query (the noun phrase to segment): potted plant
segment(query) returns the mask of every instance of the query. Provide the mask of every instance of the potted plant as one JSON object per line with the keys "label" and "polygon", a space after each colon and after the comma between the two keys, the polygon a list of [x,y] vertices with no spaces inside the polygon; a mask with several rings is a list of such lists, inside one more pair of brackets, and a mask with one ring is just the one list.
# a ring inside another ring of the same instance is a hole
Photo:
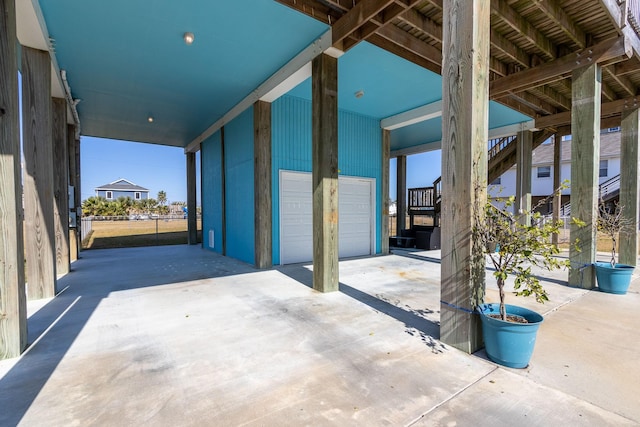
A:
{"label": "potted plant", "polygon": [[612,241],[611,254],[611,258],[609,262],[595,262],[596,276],[599,290],[609,293],[618,294],[625,294],[628,289],[634,269],[634,266],[616,263],[616,250],[621,229],[628,226],[635,227],[634,221],[623,216],[624,206],[616,204],[609,210],[604,203],[600,203],[597,225],[598,231],[606,235]]}
{"label": "potted plant", "polygon": [[[551,241],[552,235],[559,232],[562,222],[544,221],[539,213],[523,212],[513,213],[511,209],[515,199],[511,197],[503,200],[505,206],[500,208],[488,202],[482,211],[476,213],[476,225],[473,232],[479,247],[483,248],[495,270],[493,274],[497,281],[500,303],[478,304],[477,309],[481,317],[485,347],[488,357],[495,362],[509,367],[523,368],[528,365],[534,347],[537,331],[544,318],[539,314],[526,308],[505,304],[505,284],[509,275],[514,275],[515,295],[534,296],[537,302],[542,303],[548,300],[548,295],[532,271],[533,265],[549,270],[569,266],[569,261],[556,258],[560,250]],[[543,200],[536,207],[547,202]]]}

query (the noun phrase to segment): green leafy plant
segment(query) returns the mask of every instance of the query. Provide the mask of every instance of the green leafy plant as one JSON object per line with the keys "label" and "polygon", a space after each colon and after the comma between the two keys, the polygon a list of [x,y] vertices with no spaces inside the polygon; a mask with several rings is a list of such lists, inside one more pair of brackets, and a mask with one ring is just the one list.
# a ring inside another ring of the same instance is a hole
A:
{"label": "green leafy plant", "polygon": [[[569,266],[569,260],[558,258],[559,249],[552,241],[552,234],[558,234],[563,224],[561,220],[556,222],[543,219],[540,213],[534,212],[536,208],[548,202],[548,198],[540,201],[531,212],[511,212],[515,201],[514,196],[502,199],[505,207],[499,208],[490,202],[486,203],[482,212],[476,212],[476,224],[473,230],[474,237],[489,258],[495,270],[493,274],[496,279],[500,297],[500,316],[502,320],[508,321],[505,308],[505,284],[509,275],[515,275],[514,286],[517,295],[534,296],[537,302],[542,303],[548,300],[548,295],[538,279],[532,272],[532,267],[537,266],[548,270],[552,270]],[[578,219],[573,219],[575,223],[580,223]]]}
{"label": "green leafy plant", "polygon": [[622,229],[626,227],[631,227],[635,229],[634,221],[624,216],[623,215],[624,206],[616,203],[612,208],[607,208],[607,205],[602,201],[599,206],[599,214],[597,222],[597,229],[611,239],[612,243],[610,264],[613,269],[616,265],[616,249],[618,244],[619,234]]}

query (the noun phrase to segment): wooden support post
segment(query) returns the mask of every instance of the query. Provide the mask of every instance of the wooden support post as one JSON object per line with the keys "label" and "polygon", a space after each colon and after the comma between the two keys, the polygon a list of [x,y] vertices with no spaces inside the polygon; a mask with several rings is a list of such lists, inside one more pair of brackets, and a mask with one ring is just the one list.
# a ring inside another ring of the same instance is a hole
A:
{"label": "wooden support post", "polygon": [[640,161],[640,152],[638,146],[640,142],[639,123],[640,119],[639,108],[622,112],[621,135],[621,164],[619,204],[623,207],[622,215],[630,223],[620,231],[619,263],[636,266],[637,262],[638,248],[638,228],[639,202],[638,185]]}
{"label": "wooden support post", "polygon": [[0,66],[0,211],[2,215],[0,222],[0,360],[19,356],[27,344],[27,324],[24,264],[23,225],[21,216],[22,208],[21,160],[19,131],[18,76],[15,0],[0,0]]}
{"label": "wooden support post", "polygon": [[52,298],[56,292],[56,266],[55,258],[53,160],[51,82],[51,64],[48,52],[26,47],[22,47],[23,119],[23,146],[25,166],[24,175],[24,196],[26,237],[25,242],[28,281],[27,288],[29,299]]}
{"label": "wooden support post", "polygon": [[187,214],[188,236],[188,245],[197,245],[197,230],[196,185],[196,169],[195,152],[187,152],[186,157],[187,167],[186,165],[187,177]]}
{"label": "wooden support post", "polygon": [[402,230],[406,228],[407,199],[406,176],[406,156],[402,155],[397,157],[396,162],[396,177],[397,175],[396,184],[397,191],[396,193],[397,201],[396,216],[397,214],[396,231],[396,236],[401,236]]}
{"label": "wooden support post", "polygon": [[381,203],[382,207],[381,242],[381,253],[385,255],[389,253],[389,172],[390,150],[390,130],[382,129],[382,157],[381,161],[382,173],[382,199]]}
{"label": "wooden support post", "polygon": [[338,105],[337,98],[338,84],[337,59],[323,53],[316,57],[312,62],[312,181],[313,205],[313,289],[322,292],[337,291],[339,286],[338,255]]}
{"label": "wooden support post", "polygon": [[[517,143],[516,150],[517,158],[516,167],[517,171],[516,196],[516,213],[531,212],[532,164],[532,146],[533,136],[530,131],[522,131],[517,133]],[[530,214],[522,217],[522,224],[530,225],[531,219]]]}
{"label": "wooden support post", "polygon": [[52,98],[52,123],[54,175],[54,222],[56,271],[58,275],[63,275],[69,273],[70,263],[69,234],[69,200],[68,196],[69,176],[69,162],[67,150],[67,123],[66,116],[67,108],[65,99],[61,98]]}
{"label": "wooden support post", "polygon": [[78,258],[82,248],[82,237],[81,233],[82,225],[82,209],[81,207],[82,203],[81,180],[81,142],[78,136],[77,138],[74,132],[75,146],[75,156],[76,174],[75,181],[76,185],[75,192],[75,205],[78,240]]}
{"label": "wooden support post", "polygon": [[577,241],[579,246],[570,245],[570,254],[571,268],[569,274],[569,285],[590,289],[595,286],[595,270],[591,264],[595,262],[596,250],[597,215],[600,138],[601,68],[596,63],[573,71],[572,78],[572,123],[571,130],[572,136],[571,189],[571,215],[585,222],[586,226],[582,227],[572,224],[570,234],[571,243]]}
{"label": "wooden support post", "polygon": [[[554,193],[552,201],[553,210],[552,215],[552,219],[554,223],[559,222],[562,200],[562,196],[561,192],[555,192],[561,186],[561,159],[562,137],[560,134],[554,134],[554,141],[553,186]],[[557,246],[559,242],[558,239],[558,234],[552,234],[552,243]]]}
{"label": "wooden support post", "polygon": [[482,339],[480,319],[473,311],[475,305],[482,301],[485,287],[485,258],[472,233],[476,221],[483,219],[484,207],[487,201],[487,168],[489,57],[490,2],[485,0],[452,0],[444,2],[443,47],[443,79],[442,200],[441,314],[440,341],[471,354],[481,347]]}
{"label": "wooden support post", "polygon": [[222,243],[222,255],[226,257],[226,183],[225,140],[225,130],[224,126],[220,129],[221,137],[221,204],[221,214]]}
{"label": "wooden support post", "polygon": [[255,214],[255,266],[262,269],[272,267],[272,180],[271,157],[271,102],[257,101],[254,105],[254,192]]}
{"label": "wooden support post", "polygon": [[[76,213],[76,194],[79,190],[79,186],[77,182],[77,167],[75,159],[76,147],[77,142],[75,138],[76,128],[74,125],[67,125],[67,148],[69,171],[68,179],[69,181],[69,186],[73,186],[73,198],[68,200],[69,206],[69,213]],[[78,231],[81,224],[79,216],[76,216],[76,226],[69,229],[70,262],[74,262],[78,259],[79,245],[79,241],[80,237]]]}

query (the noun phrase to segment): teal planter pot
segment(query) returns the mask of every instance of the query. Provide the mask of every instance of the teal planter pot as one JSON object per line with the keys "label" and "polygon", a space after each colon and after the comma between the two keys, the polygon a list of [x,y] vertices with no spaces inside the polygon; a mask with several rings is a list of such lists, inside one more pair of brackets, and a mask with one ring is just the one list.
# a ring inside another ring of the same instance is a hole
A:
{"label": "teal planter pot", "polygon": [[485,304],[478,307],[481,317],[485,347],[486,352],[490,360],[502,365],[513,368],[524,368],[528,366],[535,344],[538,329],[543,320],[541,315],[533,311],[518,306],[506,305],[507,314],[514,314],[525,318],[529,323],[520,323],[508,322],[488,316],[492,314],[499,314],[499,303]]}
{"label": "teal planter pot", "polygon": [[616,264],[614,269],[610,263],[596,262],[595,266],[597,281],[599,290],[605,292],[615,294],[626,294],[629,287],[634,268],[633,266],[622,264]]}

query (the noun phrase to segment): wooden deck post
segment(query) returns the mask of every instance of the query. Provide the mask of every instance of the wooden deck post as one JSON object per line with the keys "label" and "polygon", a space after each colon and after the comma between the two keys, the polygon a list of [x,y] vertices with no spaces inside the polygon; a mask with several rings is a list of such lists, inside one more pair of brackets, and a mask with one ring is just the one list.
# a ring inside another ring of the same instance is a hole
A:
{"label": "wooden deck post", "polygon": [[52,132],[53,139],[54,169],[54,219],[56,262],[56,271],[58,275],[68,274],[70,266],[69,231],[69,200],[68,196],[69,174],[69,162],[67,150],[67,122],[66,115],[67,109],[66,100],[62,98],[52,98],[53,125]]}
{"label": "wooden deck post", "polygon": [[187,152],[186,157],[187,167],[186,165],[187,179],[187,214],[188,236],[188,245],[197,245],[197,224],[196,191],[196,165],[195,152]]}
{"label": "wooden deck post", "polygon": [[220,146],[221,154],[221,174],[220,178],[221,186],[221,219],[222,241],[222,255],[226,257],[226,232],[227,228],[226,221],[226,172],[225,149],[225,130],[224,125],[220,130],[220,134],[221,142]]}
{"label": "wooden deck post", "polygon": [[484,206],[487,200],[487,168],[489,57],[490,2],[486,0],[452,0],[444,2],[442,83],[443,81],[442,206],[441,311],[440,340],[445,343],[468,353],[473,352],[480,348],[482,341],[479,315],[473,313],[474,305],[484,295],[485,259],[473,238],[472,231],[479,214],[481,219]]}
{"label": "wooden deck post", "polygon": [[272,267],[272,190],[271,147],[271,103],[263,101],[257,101],[254,105],[254,176],[255,236],[255,266],[262,269]]}
{"label": "wooden deck post", "polygon": [[[76,159],[75,155],[76,151],[76,143],[80,143],[75,139],[76,127],[73,125],[67,125],[67,150],[69,170],[68,181],[69,179],[69,186],[72,186],[74,190],[73,198],[68,200],[69,208],[69,212],[76,212],[76,194],[79,190],[77,171]],[[80,238],[78,229],[81,227],[80,216],[76,216],[76,227],[69,227],[69,236],[70,262],[74,262],[78,259]]]}
{"label": "wooden deck post", "polygon": [[572,135],[571,190],[571,215],[585,222],[587,226],[581,227],[571,224],[570,239],[574,243],[578,238],[579,246],[571,245],[570,250],[571,267],[569,273],[569,285],[590,289],[595,286],[595,271],[591,264],[595,261],[596,249],[599,162],[600,140],[601,82],[601,69],[599,65],[593,64],[573,71],[572,78],[572,116],[571,131]]}
{"label": "wooden deck post", "polygon": [[12,358],[20,355],[27,345],[27,323],[24,266],[23,225],[21,216],[22,208],[21,162],[19,129],[18,78],[15,0],[0,0],[0,66],[0,210],[3,216],[0,225],[0,300],[0,359]]}
{"label": "wooden deck post", "polygon": [[[531,131],[522,131],[517,133],[517,143],[516,150],[517,158],[516,167],[517,171],[516,196],[516,212],[531,212],[532,170],[532,146],[533,136]],[[528,214],[521,219],[524,224],[529,225],[532,217]]]}
{"label": "wooden deck post", "polygon": [[338,84],[337,59],[323,53],[312,60],[312,155],[313,229],[313,288],[318,291],[325,292],[337,291],[339,286],[338,255],[338,107],[337,96]]}
{"label": "wooden deck post", "polygon": [[29,299],[52,298],[56,292],[56,273],[54,219],[53,151],[52,130],[51,67],[49,53],[24,46],[22,50],[23,118],[23,146],[25,167],[24,174],[25,238],[28,283],[27,290]]}
{"label": "wooden deck post", "polygon": [[381,241],[381,253],[385,255],[389,253],[389,172],[390,150],[390,130],[382,129],[382,157],[381,161],[382,173],[382,199],[381,204],[382,208]]}
{"label": "wooden deck post", "polygon": [[82,203],[81,180],[81,141],[75,134],[75,127],[74,129],[74,138],[75,142],[74,158],[76,167],[75,176],[75,181],[76,185],[75,190],[75,202],[74,206],[76,211],[76,217],[78,240],[78,257],[80,257],[80,253],[82,250],[82,237],[81,233],[82,225],[82,211],[81,207]]}
{"label": "wooden deck post", "polygon": [[[554,142],[553,185],[553,190],[554,192],[552,202],[553,211],[552,212],[552,218],[553,222],[559,221],[562,201],[562,194],[554,191],[561,185],[561,159],[562,137],[559,133],[554,134]],[[552,243],[557,246],[559,242],[558,239],[559,238],[558,234],[552,234]]]}
{"label": "wooden deck post", "polygon": [[640,118],[639,109],[623,110],[621,126],[621,165],[619,203],[624,206],[623,216],[632,224],[623,228],[620,233],[620,248],[619,263],[636,266],[637,262],[638,248],[638,218],[639,210],[638,205],[639,201],[638,190],[638,171],[640,163],[640,151],[637,147],[640,143],[639,122]]}
{"label": "wooden deck post", "polygon": [[402,230],[406,228],[407,202],[406,171],[406,156],[401,155],[396,158],[396,190],[397,203],[396,216],[397,221],[396,224],[396,236],[401,236]]}

